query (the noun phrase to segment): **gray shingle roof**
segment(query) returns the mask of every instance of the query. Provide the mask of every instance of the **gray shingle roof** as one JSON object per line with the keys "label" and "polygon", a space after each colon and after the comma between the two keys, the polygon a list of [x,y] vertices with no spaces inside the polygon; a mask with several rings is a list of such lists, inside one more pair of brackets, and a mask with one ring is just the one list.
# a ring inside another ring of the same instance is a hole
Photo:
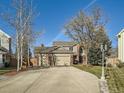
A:
{"label": "gray shingle roof", "polygon": [[0,47],[0,50],[4,52],[9,52],[6,48],[2,47]]}
{"label": "gray shingle roof", "polygon": [[53,46],[73,46],[77,44],[77,42],[73,42],[61,41],[55,41],[54,43],[53,41]]}
{"label": "gray shingle roof", "polygon": [[59,47],[46,47],[40,51],[42,52],[40,53],[50,53],[58,48]]}
{"label": "gray shingle roof", "polygon": [[40,53],[44,54],[45,53],[74,53],[72,51],[68,50],[57,50],[58,48],[63,47],[68,47],[77,45],[77,42],[73,42],[61,41],[55,41],[54,43],[53,41],[53,46],[51,47],[40,47],[42,46],[38,47],[34,47],[36,48],[34,50],[35,54]]}
{"label": "gray shingle roof", "polygon": [[61,47],[52,46],[54,47],[43,47],[45,48],[37,47],[36,46],[35,51],[36,55],[38,53],[44,54],[46,54],[50,53],[48,54],[52,53],[56,54],[54,53],[58,54],[56,53],[61,54],[65,54],[63,53],[69,54],[74,53],[72,51],[68,50],[56,50]]}

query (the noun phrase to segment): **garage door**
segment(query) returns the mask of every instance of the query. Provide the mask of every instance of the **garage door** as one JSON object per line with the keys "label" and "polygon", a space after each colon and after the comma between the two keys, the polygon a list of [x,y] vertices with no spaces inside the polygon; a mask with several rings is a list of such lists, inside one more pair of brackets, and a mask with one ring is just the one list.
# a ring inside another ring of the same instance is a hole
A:
{"label": "garage door", "polygon": [[56,56],[56,66],[61,66],[70,65],[71,59],[70,60],[70,55],[68,54],[59,54],[57,55]]}

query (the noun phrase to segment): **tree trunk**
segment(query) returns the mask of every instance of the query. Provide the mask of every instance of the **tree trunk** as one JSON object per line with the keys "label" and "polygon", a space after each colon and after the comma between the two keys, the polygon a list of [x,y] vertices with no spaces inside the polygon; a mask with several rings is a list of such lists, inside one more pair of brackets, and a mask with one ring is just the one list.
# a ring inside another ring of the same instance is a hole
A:
{"label": "tree trunk", "polygon": [[19,45],[19,36],[17,31],[17,73],[19,70],[20,61],[19,63],[20,59],[20,55],[19,50],[20,52],[19,48],[20,50]]}
{"label": "tree trunk", "polygon": [[28,44],[28,60],[27,67],[29,67],[30,58],[30,54],[29,51],[30,53],[29,48],[29,42]]}
{"label": "tree trunk", "polygon": [[23,45],[23,40],[22,39],[23,39],[21,35],[21,43],[20,42],[21,46],[20,50],[21,52],[20,51],[21,56],[20,54],[21,58],[20,62],[21,60],[20,69],[21,70],[23,62],[23,47],[22,49]]}
{"label": "tree trunk", "polygon": [[85,53],[85,61],[82,63],[85,65],[89,64],[88,63],[88,50],[86,48]]}

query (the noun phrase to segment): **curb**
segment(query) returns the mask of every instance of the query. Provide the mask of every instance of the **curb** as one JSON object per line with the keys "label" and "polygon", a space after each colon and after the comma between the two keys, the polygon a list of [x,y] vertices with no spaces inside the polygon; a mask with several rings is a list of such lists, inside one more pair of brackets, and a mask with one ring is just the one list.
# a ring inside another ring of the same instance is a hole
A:
{"label": "curb", "polygon": [[100,78],[99,83],[100,89],[100,93],[109,93],[109,91],[108,87],[107,82],[106,80],[101,80]]}

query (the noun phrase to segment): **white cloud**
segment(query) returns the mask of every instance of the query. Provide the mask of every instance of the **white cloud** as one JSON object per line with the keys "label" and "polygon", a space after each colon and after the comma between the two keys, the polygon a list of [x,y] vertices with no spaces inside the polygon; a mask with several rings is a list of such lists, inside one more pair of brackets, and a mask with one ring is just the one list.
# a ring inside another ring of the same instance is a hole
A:
{"label": "white cloud", "polygon": [[92,0],[85,8],[84,6],[84,10],[88,9],[90,7],[94,4],[96,4],[94,3],[98,0]]}
{"label": "white cloud", "polygon": [[[64,35],[64,33],[65,29],[64,29],[61,31],[60,32],[52,41],[51,39],[51,42],[47,44],[47,46],[52,45],[53,42],[61,39]],[[85,8],[84,6],[84,10],[85,10],[92,6],[97,0],[92,0]]]}
{"label": "white cloud", "polygon": [[50,41],[47,45],[47,46],[52,45],[53,42],[56,41],[60,40],[65,36],[64,33],[64,31],[66,30],[62,29],[57,36]]}

